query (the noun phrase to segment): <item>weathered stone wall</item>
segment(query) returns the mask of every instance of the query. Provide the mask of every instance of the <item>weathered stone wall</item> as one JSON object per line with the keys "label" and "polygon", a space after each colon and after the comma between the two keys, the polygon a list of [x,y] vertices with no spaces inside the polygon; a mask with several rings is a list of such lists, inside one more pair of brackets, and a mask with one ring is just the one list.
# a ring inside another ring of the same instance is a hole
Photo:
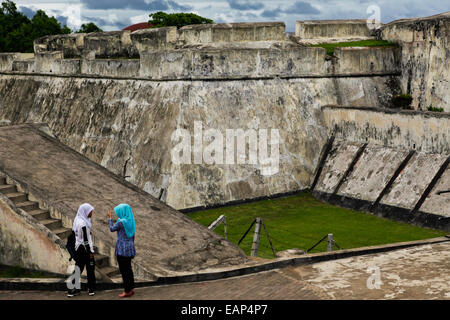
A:
{"label": "weathered stone wall", "polygon": [[349,141],[360,142],[366,142],[408,150],[412,149],[420,151],[432,153],[449,154],[450,150],[449,135],[450,137],[450,114],[445,113],[414,111],[377,110],[370,108],[348,108],[328,106],[323,108],[324,120],[330,135],[336,135],[337,138]]}
{"label": "weathered stone wall", "polygon": [[296,28],[295,35],[302,40],[315,39],[322,40],[335,39],[344,39],[371,38],[372,33],[368,26],[366,19],[361,19],[359,20],[320,20],[298,21],[296,23]]}
{"label": "weathered stone wall", "polygon": [[373,73],[385,73],[389,71],[393,73],[401,71],[400,66],[401,48],[389,47],[380,47],[376,48],[372,47],[351,47],[347,48],[336,48],[334,54],[337,59],[338,63],[335,64],[335,74],[349,74],[362,72]]}
{"label": "weathered stone wall", "polygon": [[135,58],[139,56],[136,46],[131,41],[130,31],[113,31],[109,32],[90,33],[84,37],[84,53],[91,52],[91,51],[95,53],[95,57],[100,59],[109,58],[118,58],[122,57]]}
{"label": "weathered stone wall", "polygon": [[185,44],[202,44],[214,42],[239,42],[262,41],[282,41],[286,39],[285,26],[284,22],[268,22],[264,23],[233,23],[215,24],[193,25],[182,27],[179,31],[179,39]]}
{"label": "weathered stone wall", "polygon": [[42,270],[59,274],[66,274],[69,263],[69,254],[62,244],[60,239],[54,236],[49,236],[50,231],[40,224],[32,217],[22,210],[17,208],[7,197],[0,193],[0,264],[15,266],[19,266],[34,270]]}
{"label": "weathered stone wall", "polygon": [[401,84],[403,93],[410,93],[413,97],[413,107],[416,109],[426,110],[430,106],[443,108],[445,111],[450,112],[450,81],[450,68],[448,63],[450,56],[450,14],[448,13],[427,18],[417,19],[409,19],[394,21],[385,25],[382,31],[382,38],[386,40],[399,42],[402,47],[402,52],[401,67],[403,75]]}
{"label": "weathered stone wall", "polygon": [[[125,80],[64,77],[3,75],[0,79],[0,123],[45,122],[61,141],[117,174],[129,176],[130,181],[177,209],[186,208],[270,195],[304,189],[310,185],[319,157],[318,151],[327,139],[327,133],[321,118],[321,105],[343,101],[349,105],[361,104],[378,105],[391,99],[391,79],[387,77],[326,78],[199,81],[165,81]],[[205,130],[216,129],[225,135],[225,129],[278,129],[280,134],[280,168],[277,174],[263,177],[257,165],[207,165],[174,165],[171,160],[171,149],[177,144],[171,141],[171,136],[176,128],[186,128],[193,137],[194,121],[201,121]]]}
{"label": "weathered stone wall", "polygon": [[339,139],[334,141],[324,163],[313,192],[316,196],[332,203],[358,210],[361,210],[392,219],[404,221],[420,225],[450,231],[450,195],[438,192],[448,190],[450,173],[449,160],[449,155],[420,152],[404,148],[393,148],[370,143],[358,144]]}
{"label": "weathered stone wall", "polygon": [[198,79],[266,78],[279,77],[317,77],[379,75],[391,75],[400,73],[398,61],[401,53],[400,48],[356,48],[336,50],[336,58],[329,60],[324,49],[320,48],[292,46],[282,49],[272,46],[268,48],[239,48],[235,47],[142,51],[139,59],[92,59],[88,57],[81,59],[63,59],[63,51],[57,51],[37,53],[33,64],[24,63],[20,60],[14,61],[14,56],[6,63],[2,71],[18,71],[45,74],[80,75],[103,77],[142,78],[157,80],[175,79],[179,80]]}
{"label": "weathered stone wall", "polygon": [[139,60],[127,60],[119,59],[115,60],[111,59],[101,59],[89,60],[81,60],[79,72],[71,74],[95,75],[99,76],[112,77],[121,77],[134,78],[139,76],[140,62]]}
{"label": "weathered stone wall", "polygon": [[46,36],[39,38],[34,41],[34,52],[39,53],[55,51],[59,51],[63,52],[64,58],[72,58],[81,57],[84,49],[84,41],[85,33],[75,33],[77,34],[54,35],[50,36]]}
{"label": "weathered stone wall", "polygon": [[0,53],[0,72],[3,71],[14,71],[13,66],[14,62],[23,59],[30,59],[34,58],[34,54],[20,53]]}

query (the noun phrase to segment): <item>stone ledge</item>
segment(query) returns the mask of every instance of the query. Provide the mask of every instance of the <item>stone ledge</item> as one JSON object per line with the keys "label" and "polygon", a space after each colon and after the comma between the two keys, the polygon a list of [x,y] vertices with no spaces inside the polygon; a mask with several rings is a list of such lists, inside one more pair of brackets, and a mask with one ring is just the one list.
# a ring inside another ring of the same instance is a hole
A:
{"label": "stone ledge", "polygon": [[321,109],[330,109],[353,110],[358,110],[363,111],[376,112],[388,114],[414,115],[421,115],[426,117],[445,118],[450,118],[450,112],[438,112],[418,110],[410,110],[381,108],[376,107],[362,106],[352,106],[330,105],[324,105]]}

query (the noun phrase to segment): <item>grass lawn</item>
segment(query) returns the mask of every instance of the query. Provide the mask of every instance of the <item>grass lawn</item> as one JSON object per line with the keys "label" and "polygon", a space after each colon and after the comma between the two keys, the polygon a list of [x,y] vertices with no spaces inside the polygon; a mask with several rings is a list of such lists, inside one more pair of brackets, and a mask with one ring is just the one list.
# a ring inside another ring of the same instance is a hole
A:
{"label": "grass lawn", "polygon": [[[275,252],[293,248],[304,250],[309,249],[327,234],[332,233],[336,242],[341,248],[345,249],[438,237],[447,234],[442,231],[418,227],[408,224],[389,220],[365,213],[337,207],[317,200],[309,192],[303,192],[296,195],[287,197],[261,201],[239,205],[194,212],[189,214],[190,218],[203,225],[207,226],[223,214],[226,215],[228,240],[236,244],[256,217],[261,217],[268,230]],[[263,228],[262,227],[260,246],[258,256],[264,258],[273,258],[273,254]],[[239,246],[249,256],[253,237],[254,226]],[[327,251],[327,243],[325,241],[309,252],[313,253]],[[223,236],[224,232],[223,223],[214,231]]]}
{"label": "grass lawn", "polygon": [[36,271],[24,269],[20,267],[16,266],[8,266],[0,265],[0,278],[55,278],[56,276],[46,272]]}
{"label": "grass lawn", "polygon": [[360,41],[347,42],[333,43],[323,43],[312,45],[310,46],[313,47],[321,47],[325,48],[328,55],[332,55],[334,53],[334,49],[337,47],[380,47],[378,46],[386,47],[390,47],[397,46],[397,44],[393,42],[391,42],[384,40],[362,40]]}

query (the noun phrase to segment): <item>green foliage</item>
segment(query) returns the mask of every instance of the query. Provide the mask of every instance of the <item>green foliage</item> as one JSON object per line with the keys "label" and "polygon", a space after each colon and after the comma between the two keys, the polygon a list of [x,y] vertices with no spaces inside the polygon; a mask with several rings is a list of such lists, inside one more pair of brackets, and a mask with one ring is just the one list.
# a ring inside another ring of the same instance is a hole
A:
{"label": "green foliage", "polygon": [[193,13],[176,13],[168,14],[160,11],[160,12],[153,13],[149,15],[151,19],[147,22],[153,25],[153,28],[158,28],[162,27],[175,26],[178,28],[188,25],[199,24],[210,24],[214,23],[213,20],[202,17],[197,15]]}
{"label": "green foliage", "polygon": [[80,30],[75,33],[86,33],[99,32],[103,32],[103,30],[101,29],[95,24],[91,22],[90,23],[84,24],[82,24]]}
{"label": "green foliage", "polygon": [[38,10],[31,20],[21,13],[17,11],[17,8],[14,2],[9,0],[2,2],[2,6],[0,9],[0,52],[33,52],[33,40],[46,35],[65,34],[71,33],[71,30],[66,26],[61,26],[59,22],[53,17],[49,17],[43,10]]}
{"label": "green foliage", "polygon": [[335,43],[323,43],[312,45],[310,46],[313,47],[322,47],[326,49],[326,53],[329,55],[333,55],[334,53],[335,48],[340,47],[394,47],[398,45],[396,43],[383,40],[362,40],[360,41],[355,41]]}
{"label": "green foliage", "polygon": [[427,109],[428,111],[439,112],[444,112],[444,109],[442,108],[437,107],[433,107],[431,104]]}
{"label": "green foliage", "polygon": [[413,99],[411,95],[409,94],[401,94],[393,97],[392,102],[393,108],[402,109],[412,109],[411,104]]}
{"label": "green foliage", "polygon": [[[242,236],[256,217],[261,217],[269,233],[270,238],[276,252],[288,249],[297,248],[303,250],[309,249],[323,237],[330,233],[334,234],[334,239],[341,248],[345,249],[407,241],[426,239],[446,235],[443,231],[422,228],[408,224],[389,220],[365,213],[338,207],[317,200],[309,193],[304,192],[296,195],[282,198],[259,201],[250,203],[189,213],[190,218],[206,227],[224,213],[226,217],[228,240],[237,245]],[[258,256],[264,258],[273,258],[272,251],[263,228],[260,238],[260,246]],[[248,256],[250,253],[254,230],[254,226],[239,246]],[[327,251],[327,244],[325,240],[310,252],[312,253]],[[220,235],[224,236],[224,228],[222,224],[214,231]]]}

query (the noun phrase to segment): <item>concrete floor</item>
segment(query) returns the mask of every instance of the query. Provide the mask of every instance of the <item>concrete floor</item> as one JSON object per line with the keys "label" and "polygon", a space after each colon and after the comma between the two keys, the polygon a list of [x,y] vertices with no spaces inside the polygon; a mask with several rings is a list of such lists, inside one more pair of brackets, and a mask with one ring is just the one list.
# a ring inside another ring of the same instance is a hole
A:
{"label": "concrete floor", "polygon": [[[136,289],[136,295],[130,299],[147,300],[184,300],[188,299],[199,300],[263,300],[267,300],[354,299],[362,300],[371,299],[411,299],[428,300],[441,299],[450,300],[450,242],[420,246],[383,253],[367,255],[263,272],[245,276],[213,281],[164,286],[141,288]],[[10,291],[0,291],[0,300],[30,299],[41,300],[49,299],[68,300],[64,292]],[[109,299],[116,299],[121,290],[99,292],[93,297],[89,297],[84,291],[81,296],[69,299],[77,300],[84,299],[104,300]],[[374,280],[378,272],[380,283]]]}

